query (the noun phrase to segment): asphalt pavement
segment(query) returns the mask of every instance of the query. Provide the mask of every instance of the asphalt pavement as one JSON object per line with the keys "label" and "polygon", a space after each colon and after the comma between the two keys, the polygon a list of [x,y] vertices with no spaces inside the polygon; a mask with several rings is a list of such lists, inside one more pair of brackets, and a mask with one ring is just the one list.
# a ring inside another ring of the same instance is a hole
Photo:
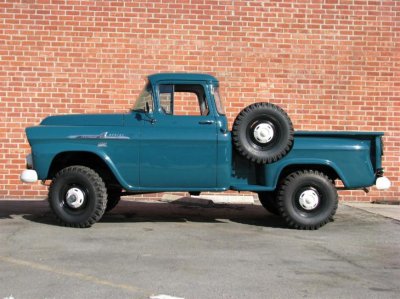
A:
{"label": "asphalt pavement", "polygon": [[9,200],[0,201],[0,298],[186,298],[346,298],[400,298],[400,221],[341,204],[334,221],[317,231],[301,231],[288,229],[280,218],[265,211],[257,202],[240,204],[215,203],[197,198],[159,202],[122,201],[119,206],[91,228],[79,229],[58,226],[45,201]]}

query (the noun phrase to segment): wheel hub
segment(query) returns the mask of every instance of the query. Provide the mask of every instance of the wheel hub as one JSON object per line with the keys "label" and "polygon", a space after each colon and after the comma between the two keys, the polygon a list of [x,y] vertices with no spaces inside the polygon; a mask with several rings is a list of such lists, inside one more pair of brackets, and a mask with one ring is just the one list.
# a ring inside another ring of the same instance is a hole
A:
{"label": "wheel hub", "polygon": [[261,123],[256,126],[253,133],[254,134],[254,138],[260,143],[265,144],[269,142],[273,139],[274,135],[274,130],[272,126],[270,124],[266,123]]}
{"label": "wheel hub", "polygon": [[299,202],[301,207],[306,210],[312,210],[316,208],[318,206],[319,202],[319,196],[317,192],[313,190],[306,190],[301,193],[299,197]]}
{"label": "wheel hub", "polygon": [[68,206],[74,209],[78,209],[79,208],[83,205],[85,198],[85,193],[80,189],[75,187],[70,189],[69,189],[66,194],[66,202]]}

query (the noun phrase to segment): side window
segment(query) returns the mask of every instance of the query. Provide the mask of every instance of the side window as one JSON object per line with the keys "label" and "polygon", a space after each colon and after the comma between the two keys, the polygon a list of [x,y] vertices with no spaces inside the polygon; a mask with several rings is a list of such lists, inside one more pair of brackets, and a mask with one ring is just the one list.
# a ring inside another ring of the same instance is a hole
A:
{"label": "side window", "polygon": [[159,85],[159,91],[160,105],[163,113],[168,114],[179,116],[205,116],[209,114],[209,110],[205,92],[203,86],[199,84],[176,84],[174,85]]}

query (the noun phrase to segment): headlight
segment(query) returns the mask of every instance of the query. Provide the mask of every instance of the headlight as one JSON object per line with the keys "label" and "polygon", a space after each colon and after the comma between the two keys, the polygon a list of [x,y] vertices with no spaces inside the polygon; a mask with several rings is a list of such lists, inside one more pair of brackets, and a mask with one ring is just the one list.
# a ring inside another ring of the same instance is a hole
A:
{"label": "headlight", "polygon": [[32,155],[31,153],[27,155],[26,158],[26,168],[28,169],[32,169],[33,167],[33,162]]}

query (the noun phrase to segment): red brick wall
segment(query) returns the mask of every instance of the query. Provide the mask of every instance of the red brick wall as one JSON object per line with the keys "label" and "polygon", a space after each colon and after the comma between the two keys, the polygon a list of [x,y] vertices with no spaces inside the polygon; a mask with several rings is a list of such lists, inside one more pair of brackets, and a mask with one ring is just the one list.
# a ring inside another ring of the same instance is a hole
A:
{"label": "red brick wall", "polygon": [[110,1],[1,1],[0,8],[0,198],[45,196],[45,188],[39,185],[22,185],[17,177],[24,166],[24,157],[30,151],[23,132],[25,127],[37,124],[46,115],[70,113],[123,112],[130,108],[143,85],[145,75],[163,71],[205,72],[216,76],[220,79],[230,123],[241,108],[256,101],[270,101],[285,108],[292,118],[296,129],[315,130],[365,130],[384,131],[386,147],[384,165],[395,186],[390,191],[382,192],[373,191],[367,197],[361,191],[344,193],[346,200],[398,199],[400,194],[399,180],[400,124],[400,1],[327,0],[267,1],[210,1],[206,0]]}

